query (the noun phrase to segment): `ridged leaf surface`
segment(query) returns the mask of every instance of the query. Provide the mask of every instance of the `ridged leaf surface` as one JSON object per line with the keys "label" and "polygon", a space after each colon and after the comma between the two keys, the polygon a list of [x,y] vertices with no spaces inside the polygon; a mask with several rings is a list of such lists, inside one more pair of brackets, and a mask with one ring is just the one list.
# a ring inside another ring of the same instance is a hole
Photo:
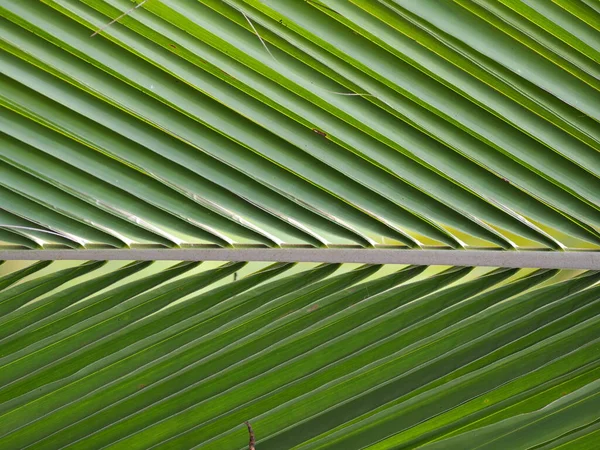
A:
{"label": "ridged leaf surface", "polygon": [[594,1],[496,0],[67,0],[18,1],[0,1],[0,223],[1,241],[25,247],[158,245],[277,246],[377,245],[466,247],[597,247],[600,243],[600,80],[599,13]]}
{"label": "ridged leaf surface", "polygon": [[121,448],[125,449],[176,448],[240,449],[247,447],[248,435],[244,421],[250,421],[260,449],[315,448],[413,448],[426,444],[432,448],[470,448],[473,441],[492,446],[499,437],[504,448],[523,448],[565,438],[583,439],[582,426],[592,435],[600,415],[596,404],[599,363],[600,276],[597,272],[471,268],[467,267],[287,264],[110,262],[61,265],[65,268],[36,276],[37,264],[8,275],[21,281],[0,291],[0,305],[11,305],[0,318],[0,447],[5,448]]}

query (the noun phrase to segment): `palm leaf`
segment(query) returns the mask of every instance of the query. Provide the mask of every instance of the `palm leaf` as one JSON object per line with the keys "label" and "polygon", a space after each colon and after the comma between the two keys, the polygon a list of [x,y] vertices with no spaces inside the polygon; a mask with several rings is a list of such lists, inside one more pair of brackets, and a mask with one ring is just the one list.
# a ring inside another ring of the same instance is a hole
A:
{"label": "palm leaf", "polygon": [[[133,11],[128,0],[50,0],[41,2],[9,2],[2,5],[3,74],[2,79],[2,186],[12,197],[1,208],[48,229],[80,237],[86,245],[267,245],[392,244],[412,247],[422,245],[562,248],[599,245],[598,116],[598,55],[589,39],[594,27],[570,15],[585,10],[593,25],[598,13],[588,6],[565,10],[539,2],[437,1],[352,0],[268,2],[229,0],[138,1]],[[5,240],[32,247],[23,240],[6,236]],[[103,25],[127,12],[117,23]],[[539,19],[551,10],[553,19]]]}
{"label": "palm leaf", "polygon": [[600,8],[596,0],[43,0],[0,3],[0,259],[21,260],[0,266],[0,448],[103,448],[317,449],[481,448],[594,448],[598,435],[599,328],[600,268]]}
{"label": "palm leaf", "polygon": [[[435,441],[464,442],[472,433],[495,433],[515,418],[546,416],[544,406],[566,395],[593,399],[597,364],[599,274],[537,270],[449,268],[417,266],[276,265],[246,271],[242,278],[219,285],[219,280],[243,269],[243,262],[204,269],[183,263],[131,280],[133,273],[147,274],[152,264],[110,265],[112,269],[104,275],[91,272],[86,278],[53,294],[62,272],[50,275],[31,303],[2,316],[0,398],[0,442],[4,448],[112,447],[242,448],[247,437],[243,421],[250,420],[261,448],[393,448]],[[585,422],[573,418],[559,430],[528,435],[528,441],[539,444],[580,427]],[[17,285],[1,291],[7,297],[22,291]],[[587,421],[598,420],[597,408],[588,410]],[[107,288],[95,296],[79,297],[102,286]],[[87,266],[67,268],[70,277]]]}

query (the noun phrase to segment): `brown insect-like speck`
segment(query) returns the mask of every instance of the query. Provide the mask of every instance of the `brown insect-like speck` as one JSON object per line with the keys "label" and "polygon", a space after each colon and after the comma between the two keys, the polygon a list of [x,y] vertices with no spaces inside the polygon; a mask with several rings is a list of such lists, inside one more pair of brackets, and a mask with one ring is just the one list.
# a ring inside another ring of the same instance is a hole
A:
{"label": "brown insect-like speck", "polygon": [[312,131],[324,137],[327,137],[327,134],[324,132],[320,130],[316,129],[312,129]]}
{"label": "brown insect-like speck", "polygon": [[249,422],[247,421],[243,422],[245,423],[248,429],[249,435],[249,450],[255,450],[255,436],[252,428]]}

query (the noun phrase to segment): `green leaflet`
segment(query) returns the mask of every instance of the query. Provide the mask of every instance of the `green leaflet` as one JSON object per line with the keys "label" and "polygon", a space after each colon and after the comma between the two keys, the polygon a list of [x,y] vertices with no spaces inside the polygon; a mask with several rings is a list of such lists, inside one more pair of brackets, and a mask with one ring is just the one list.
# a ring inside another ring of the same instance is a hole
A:
{"label": "green leaflet", "polygon": [[[35,344],[33,349],[29,348],[4,357],[0,362],[3,368],[0,378],[0,396],[4,395],[5,400],[26,392],[33,386],[39,386],[49,381],[61,379],[89,363],[103,353],[96,348],[104,345],[120,347],[126,345],[127,341],[122,340],[113,344],[102,341],[102,338],[149,314],[154,313],[172,302],[238,270],[245,263],[232,263],[219,268],[184,279],[172,282],[117,306],[115,314],[111,314],[107,321],[101,314],[76,325],[74,330],[64,331]],[[77,358],[77,349],[86,354],[87,359],[83,357]],[[39,373],[45,373],[45,377],[40,377]],[[37,376],[33,376],[34,370]]]}
{"label": "green leaflet", "polygon": [[29,281],[20,285],[7,289],[0,293],[0,316],[4,316],[13,311],[42,294],[54,289],[71,280],[95,270],[105,264],[101,261],[91,261],[72,268],[66,269],[35,279]]}
{"label": "green leaflet", "polygon": [[22,279],[43,269],[49,265],[52,261],[39,261],[28,266],[18,271],[7,274],[0,278],[0,291],[5,289]]}
{"label": "green leaflet", "polygon": [[139,280],[128,283],[105,294],[100,294],[61,311],[56,312],[3,339],[2,344],[3,351],[9,354],[26,347],[31,344],[53,335],[99,313],[118,305],[122,302],[157,286],[196,267],[198,263],[187,263],[180,264],[153,276],[145,277]]}
{"label": "green leaflet", "polygon": [[537,411],[522,415],[500,422],[493,426],[483,428],[446,441],[424,447],[429,449],[442,448],[454,449],[463,448],[466,442],[477,442],[476,449],[507,447],[521,448],[542,443],[547,439],[551,439],[571,430],[576,427],[598,420],[598,407],[600,396],[599,384],[597,380]]}
{"label": "green leaflet", "polygon": [[17,310],[0,318],[0,342],[5,338],[25,327],[38,321],[94,293],[107,287],[123,278],[134,274],[150,265],[150,262],[135,262],[119,270],[112,271],[105,275],[97,278],[89,282],[80,284],[52,296],[47,297],[32,304],[23,306]]}

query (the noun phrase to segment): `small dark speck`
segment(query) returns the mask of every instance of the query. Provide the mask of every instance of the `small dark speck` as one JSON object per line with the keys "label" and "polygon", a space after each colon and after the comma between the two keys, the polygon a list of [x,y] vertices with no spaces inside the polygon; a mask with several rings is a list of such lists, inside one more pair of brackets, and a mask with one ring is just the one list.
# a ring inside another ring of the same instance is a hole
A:
{"label": "small dark speck", "polygon": [[177,49],[177,48],[174,44],[170,44],[170,48],[171,47],[175,49]]}
{"label": "small dark speck", "polygon": [[313,129],[312,131],[322,136],[327,137],[327,134],[326,133],[322,131],[317,129]]}

